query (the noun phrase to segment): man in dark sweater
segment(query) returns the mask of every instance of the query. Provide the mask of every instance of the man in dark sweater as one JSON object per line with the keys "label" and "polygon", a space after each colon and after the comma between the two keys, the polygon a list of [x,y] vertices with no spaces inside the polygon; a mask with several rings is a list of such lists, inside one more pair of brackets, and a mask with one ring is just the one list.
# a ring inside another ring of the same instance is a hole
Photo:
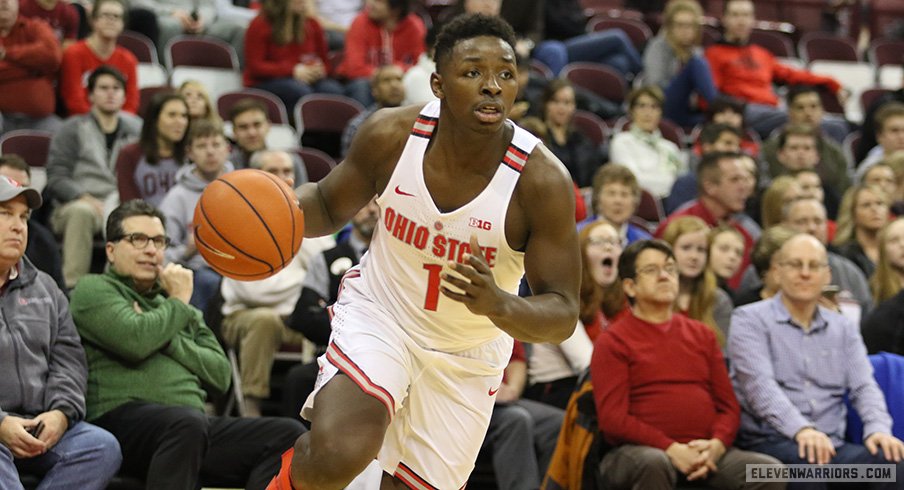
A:
{"label": "man in dark sweater", "polygon": [[700,322],[672,313],[678,290],[678,273],[676,261],[669,245],[660,240],[641,240],[627,246],[619,259],[618,270],[625,294],[632,303],[632,314],[614,323],[596,339],[590,369],[600,429],[607,443],[614,446],[603,458],[600,465],[603,480],[613,488],[673,489],[679,481],[704,481],[710,488],[784,489],[784,483],[766,482],[745,482],[746,464],[780,464],[775,458],[731,448],[739,423],[740,412],[717,340],[712,330]]}
{"label": "man in dark sweater", "polygon": [[230,385],[230,365],[215,336],[203,320],[201,312],[189,304],[193,286],[192,271],[174,263],[163,266],[164,252],[169,242],[165,230],[165,219],[160,211],[141,200],[125,202],[111,213],[106,227],[108,273],[84,276],[72,293],[73,318],[85,344],[89,370],[87,406],[88,419],[113,433],[122,445],[123,472],[146,479],[146,489],[192,489],[204,485],[263,489],[279,468],[281,453],[291,446],[305,428],[293,419],[262,418],[248,419],[205,416],[203,386],[223,393]]}

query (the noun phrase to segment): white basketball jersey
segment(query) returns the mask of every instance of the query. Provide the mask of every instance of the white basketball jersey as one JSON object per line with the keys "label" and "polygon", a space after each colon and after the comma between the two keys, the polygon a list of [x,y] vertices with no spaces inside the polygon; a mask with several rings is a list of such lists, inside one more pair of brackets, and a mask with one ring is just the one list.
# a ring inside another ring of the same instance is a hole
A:
{"label": "white basketball jersey", "polygon": [[470,253],[469,236],[476,234],[482,255],[492,269],[497,286],[516,295],[524,271],[523,253],[510,248],[505,236],[506,213],[521,171],[539,140],[515,124],[513,138],[491,181],[479,195],[462,207],[445,213],[438,210],[425,184],[423,168],[425,151],[438,120],[441,105],[435,100],[424,107],[415,123],[402,154],[384,191],[377,199],[381,217],[368,252],[360,263],[361,275],[374,302],[388,311],[417,343],[426,348],[449,352],[461,351],[497,339],[502,333],[486,316],[472,314],[466,306],[446,297],[440,292],[441,274],[448,271],[447,260],[462,262],[464,255]]}

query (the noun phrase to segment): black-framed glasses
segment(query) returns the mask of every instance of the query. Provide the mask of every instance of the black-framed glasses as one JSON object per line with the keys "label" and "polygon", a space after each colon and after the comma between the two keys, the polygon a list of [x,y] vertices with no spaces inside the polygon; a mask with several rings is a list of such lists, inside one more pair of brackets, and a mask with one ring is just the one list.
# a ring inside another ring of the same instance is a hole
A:
{"label": "black-framed glasses", "polygon": [[124,240],[128,242],[138,249],[143,249],[147,247],[150,242],[154,243],[155,247],[159,250],[165,249],[171,242],[170,238],[164,235],[160,235],[152,237],[142,233],[131,233],[119,237],[111,241],[117,241]]}

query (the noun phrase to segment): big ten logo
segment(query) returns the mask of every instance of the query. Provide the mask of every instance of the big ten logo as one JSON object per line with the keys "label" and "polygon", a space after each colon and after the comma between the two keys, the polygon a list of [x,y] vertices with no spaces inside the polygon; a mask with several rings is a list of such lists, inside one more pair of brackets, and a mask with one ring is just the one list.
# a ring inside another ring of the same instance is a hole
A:
{"label": "big ten logo", "polygon": [[492,223],[487,220],[482,220],[477,218],[471,217],[469,220],[469,227],[482,229],[485,230],[492,230]]}

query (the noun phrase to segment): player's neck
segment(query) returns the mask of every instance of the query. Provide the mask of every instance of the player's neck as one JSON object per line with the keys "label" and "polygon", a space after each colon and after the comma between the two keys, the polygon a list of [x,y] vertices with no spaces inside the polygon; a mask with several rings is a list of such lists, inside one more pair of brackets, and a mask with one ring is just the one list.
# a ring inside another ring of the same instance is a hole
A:
{"label": "player's neck", "polygon": [[463,168],[482,168],[489,164],[495,165],[500,161],[511,138],[506,128],[497,132],[485,134],[475,134],[472,130],[456,128],[454,124],[450,123],[437,133],[432,145],[431,152],[440,154],[445,165]]}

